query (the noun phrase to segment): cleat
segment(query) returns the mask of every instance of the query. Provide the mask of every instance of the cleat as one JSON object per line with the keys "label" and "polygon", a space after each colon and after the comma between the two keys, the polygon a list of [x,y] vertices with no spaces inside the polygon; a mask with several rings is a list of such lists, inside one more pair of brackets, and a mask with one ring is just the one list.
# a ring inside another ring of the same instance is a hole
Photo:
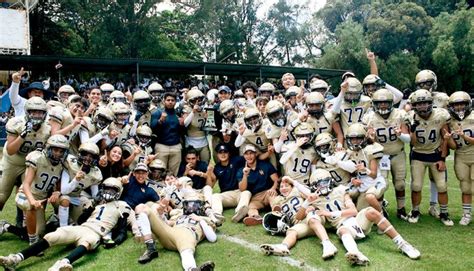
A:
{"label": "cleat", "polygon": [[288,256],[291,254],[290,253],[289,249],[285,246],[281,244],[274,245],[268,244],[262,244],[260,247],[261,250],[265,255],[270,256],[268,255],[283,256]]}
{"label": "cleat", "polygon": [[238,210],[236,210],[236,211],[232,218],[232,222],[237,223],[241,221],[247,214],[249,209],[248,206],[243,206]]}
{"label": "cleat", "polygon": [[440,215],[440,219],[442,223],[446,226],[453,226],[454,224],[454,222],[449,218],[449,214],[447,213],[441,213]]}
{"label": "cleat", "polygon": [[409,213],[408,218],[408,222],[411,223],[418,223],[418,221],[420,217],[420,212],[416,210],[413,210]]}
{"label": "cleat", "polygon": [[323,251],[322,258],[325,260],[333,257],[337,254],[338,250],[337,249],[332,243],[329,243],[325,246],[323,246]]}
{"label": "cleat", "polygon": [[138,261],[140,264],[144,264],[149,262],[155,258],[156,258],[160,255],[158,255],[158,251],[154,250],[151,250],[147,249],[144,253],[144,254],[139,257]]}
{"label": "cleat", "polygon": [[369,264],[370,262],[368,258],[360,252],[350,253],[352,252],[347,252],[345,256],[348,261],[353,265],[358,265],[365,266]]}
{"label": "cleat", "polygon": [[406,212],[405,207],[401,207],[403,208],[397,209],[397,218],[401,219],[402,220],[407,221],[408,217],[407,213]]}
{"label": "cleat", "polygon": [[430,206],[428,211],[431,216],[435,218],[440,218],[440,213],[436,205],[432,205]]}
{"label": "cleat", "polygon": [[68,259],[64,259],[56,261],[54,265],[47,270],[49,271],[71,271],[73,270],[73,266],[70,263]]}
{"label": "cleat", "polygon": [[208,261],[204,263],[198,267],[198,270],[201,271],[213,271],[215,266],[215,263],[211,261]]}
{"label": "cleat", "polygon": [[0,256],[0,266],[3,266],[5,270],[15,270],[15,267],[22,261],[20,257],[16,254],[11,254],[7,256]]}
{"label": "cleat", "polygon": [[258,216],[253,216],[251,217],[245,217],[243,221],[246,226],[252,226],[261,225],[263,220],[262,217]]}
{"label": "cleat", "polygon": [[0,220],[0,235],[1,235],[6,232],[7,232],[7,229],[11,224],[5,220]]}
{"label": "cleat", "polygon": [[472,220],[472,218],[471,214],[465,213],[462,217],[460,221],[459,222],[460,225],[465,226],[469,225]]}
{"label": "cleat", "polygon": [[398,248],[400,249],[402,253],[406,255],[411,259],[415,260],[420,258],[421,255],[419,251],[407,242],[403,242]]}

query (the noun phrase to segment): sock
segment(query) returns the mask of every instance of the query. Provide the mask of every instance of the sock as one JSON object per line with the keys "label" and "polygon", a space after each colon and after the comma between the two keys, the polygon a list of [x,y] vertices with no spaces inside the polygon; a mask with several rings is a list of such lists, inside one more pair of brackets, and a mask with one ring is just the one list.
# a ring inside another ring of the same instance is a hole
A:
{"label": "sock", "polygon": [[472,208],[471,204],[462,204],[463,214],[469,214],[469,215],[471,214],[471,210]]}
{"label": "sock", "polygon": [[145,245],[146,243],[147,250],[151,251],[155,251],[156,250],[155,243],[153,239],[149,239],[145,241]]}
{"label": "sock", "polygon": [[435,183],[430,181],[430,206],[433,206],[437,204],[438,200],[438,191]]}
{"label": "sock", "polygon": [[144,236],[151,235],[151,228],[150,223],[148,217],[146,213],[141,213],[137,215],[137,223],[140,231],[143,237]]}
{"label": "sock", "polygon": [[393,238],[392,239],[393,242],[398,246],[399,246],[405,242],[405,241],[399,233],[398,235]]}
{"label": "sock", "polygon": [[59,206],[58,210],[58,214],[60,227],[63,227],[68,225],[69,213],[69,207],[67,207]]}
{"label": "sock", "polygon": [[396,198],[397,204],[397,208],[400,209],[404,207],[405,207],[405,197],[398,197]]}
{"label": "sock", "polygon": [[9,224],[5,228],[6,231],[15,235],[21,238],[22,239],[28,239],[28,234],[27,236],[26,228],[20,228],[16,226]]}
{"label": "sock", "polygon": [[74,249],[65,259],[67,259],[69,262],[71,264],[80,258],[87,253],[87,249],[85,246],[81,245],[80,245]]}
{"label": "sock", "polygon": [[16,221],[16,226],[18,227],[22,227],[24,223],[23,224],[24,220],[24,213],[22,209],[20,209],[17,205],[16,210],[17,210]]}
{"label": "sock", "polygon": [[289,247],[286,243],[283,243],[275,245],[281,248],[281,249],[285,249],[288,250],[289,248]]}
{"label": "sock", "polygon": [[358,253],[359,251],[356,243],[352,236],[348,233],[341,235],[341,239],[342,241],[344,246],[348,252],[353,253]]}
{"label": "sock", "polygon": [[21,256],[22,259],[26,259],[30,257],[35,256],[44,251],[51,246],[49,244],[45,239],[41,239],[36,242],[20,252]]}
{"label": "sock", "polygon": [[329,245],[332,245],[332,242],[328,239],[324,240],[323,239],[322,244],[323,248]]}
{"label": "sock", "polygon": [[419,211],[419,205],[413,206],[413,209],[411,210],[418,211]]}
{"label": "sock", "polygon": [[448,213],[448,205],[446,204],[440,204],[440,213]]}
{"label": "sock", "polygon": [[34,234],[30,235],[32,234],[28,234],[29,244],[31,245],[37,242],[38,240],[38,235]]}
{"label": "sock", "polygon": [[192,268],[196,268],[196,263],[194,257],[194,251],[190,249],[186,249],[182,251],[181,250],[180,255],[183,269],[185,270],[189,270]]}

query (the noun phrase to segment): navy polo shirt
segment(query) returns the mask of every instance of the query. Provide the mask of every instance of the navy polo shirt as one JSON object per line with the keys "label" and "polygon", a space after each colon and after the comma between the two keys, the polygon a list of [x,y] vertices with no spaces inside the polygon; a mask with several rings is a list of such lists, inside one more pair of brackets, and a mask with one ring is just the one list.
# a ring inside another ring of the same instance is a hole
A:
{"label": "navy polo shirt", "polygon": [[[274,182],[270,177],[273,174],[277,172],[273,165],[268,162],[264,161],[257,160],[256,166],[255,170],[251,170],[247,178],[247,190],[251,192],[253,196],[258,193],[269,189],[273,186]],[[237,171],[237,178],[240,183],[243,176],[243,167]]]}
{"label": "navy polo shirt", "polygon": [[221,192],[231,191],[238,189],[238,181],[236,177],[238,169],[245,167],[245,160],[241,155],[236,157],[231,157],[228,165],[224,166],[219,163],[215,164],[214,173],[217,179]]}
{"label": "navy polo shirt", "polygon": [[[196,175],[192,176],[187,176],[190,177],[193,183],[193,188],[196,189],[202,189],[206,184],[206,178],[201,177]],[[208,164],[205,162],[201,161],[197,161],[196,167],[194,169],[198,171],[206,173],[207,171]],[[183,161],[180,165],[178,173],[178,177],[180,177],[184,176],[184,174],[187,163],[183,160]]]}
{"label": "navy polo shirt", "polygon": [[160,200],[160,198],[156,192],[152,188],[147,186],[146,182],[142,184],[138,183],[135,177],[132,175],[129,180],[129,183],[123,185],[124,191],[121,199],[124,201],[134,210],[137,205],[151,201],[155,202]]}

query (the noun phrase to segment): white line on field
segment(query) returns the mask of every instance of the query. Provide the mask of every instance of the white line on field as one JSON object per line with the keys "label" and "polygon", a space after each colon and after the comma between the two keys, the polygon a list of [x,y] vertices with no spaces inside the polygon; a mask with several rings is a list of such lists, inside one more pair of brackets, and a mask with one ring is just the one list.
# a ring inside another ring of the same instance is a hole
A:
{"label": "white line on field", "polygon": [[[291,266],[306,270],[316,271],[321,270],[311,266],[304,262],[302,262],[293,258],[289,257],[273,257],[276,259]],[[254,251],[259,252],[261,251],[259,246],[237,237],[230,236],[223,234],[219,234],[218,236],[228,241],[232,242],[249,249]]]}

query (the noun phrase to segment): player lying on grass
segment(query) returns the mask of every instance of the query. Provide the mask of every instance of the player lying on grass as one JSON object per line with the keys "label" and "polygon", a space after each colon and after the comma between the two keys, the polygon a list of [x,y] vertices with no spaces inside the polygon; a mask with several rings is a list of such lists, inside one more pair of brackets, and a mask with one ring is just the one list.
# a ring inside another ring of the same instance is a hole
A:
{"label": "player lying on grass", "polygon": [[105,235],[112,232],[115,237],[114,242],[118,244],[122,243],[126,238],[126,230],[127,218],[131,210],[129,206],[124,202],[118,200],[122,191],[122,184],[117,178],[108,178],[103,183],[100,203],[96,207],[85,210],[83,215],[79,218],[79,222],[83,221],[87,218],[85,222],[78,226],[67,226],[58,228],[56,231],[46,234],[44,238],[18,253],[5,256],[0,256],[0,265],[7,270],[15,270],[15,267],[21,262],[44,251],[50,247],[60,245],[75,244],[76,248],[66,257],[56,262],[48,271],[72,270],[72,263],[84,255],[89,251],[94,250]]}
{"label": "player lying on grass", "polygon": [[[275,198],[272,202],[274,212],[264,215],[263,224],[265,229],[273,234],[287,234],[281,244],[262,244],[260,247],[265,255],[269,255],[286,256],[290,255],[290,249],[296,244],[297,240],[309,236],[316,234],[321,241],[322,239],[323,251],[322,258],[327,259],[332,257],[337,253],[337,249],[331,242],[324,227],[319,220],[313,219],[309,222],[307,218],[300,220],[296,219],[297,212],[304,200],[300,189],[310,195],[310,190],[299,182],[285,175],[280,184],[280,195]],[[282,212],[275,212],[278,208]]]}

